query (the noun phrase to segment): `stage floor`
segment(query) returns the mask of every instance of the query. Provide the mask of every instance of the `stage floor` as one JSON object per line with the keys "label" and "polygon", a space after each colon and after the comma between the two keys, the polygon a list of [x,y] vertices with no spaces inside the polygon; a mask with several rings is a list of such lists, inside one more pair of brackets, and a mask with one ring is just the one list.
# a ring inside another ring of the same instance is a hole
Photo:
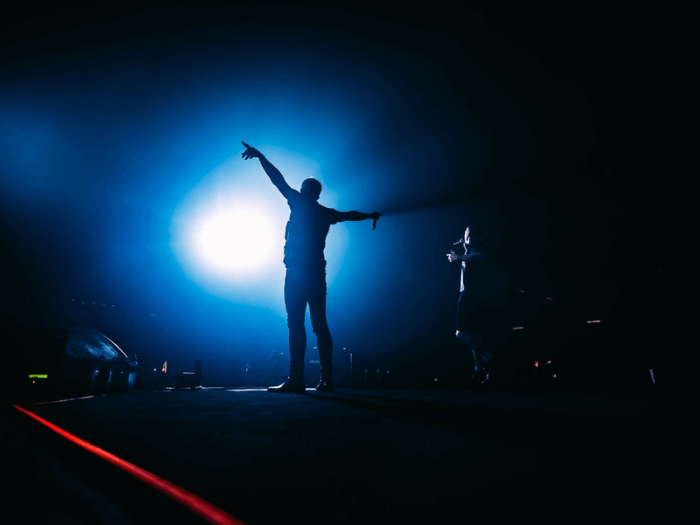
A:
{"label": "stage floor", "polygon": [[[23,407],[84,440],[196,494],[250,525],[285,521],[309,523],[454,523],[455,512],[460,523],[485,514],[494,517],[550,517],[564,520],[582,515],[633,517],[661,511],[668,520],[674,494],[666,495],[670,484],[674,484],[675,439],[670,430],[674,424],[663,403],[655,399],[590,393],[511,391],[444,391],[341,389],[332,394],[280,395],[257,389],[204,388],[190,391],[136,391],[129,394],[75,399],[62,402],[22,403]],[[43,523],[146,523],[196,519],[172,501],[7,405],[2,412],[4,478],[13,480],[12,489],[4,494],[6,513],[16,508]]]}

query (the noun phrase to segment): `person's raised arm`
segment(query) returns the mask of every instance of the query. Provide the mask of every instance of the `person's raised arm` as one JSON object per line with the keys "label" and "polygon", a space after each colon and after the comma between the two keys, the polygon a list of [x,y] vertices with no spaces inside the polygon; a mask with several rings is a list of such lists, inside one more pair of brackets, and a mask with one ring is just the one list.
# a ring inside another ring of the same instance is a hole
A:
{"label": "person's raised arm", "polygon": [[337,222],[354,221],[361,221],[365,220],[372,219],[372,229],[375,229],[377,220],[381,217],[381,214],[376,211],[370,214],[356,211],[349,211],[345,212],[340,212],[340,220]]}
{"label": "person's raised arm", "polygon": [[244,160],[247,160],[253,158],[258,158],[264,170],[272,182],[282,194],[285,198],[289,199],[291,195],[295,192],[288,184],[279,170],[267,160],[265,156],[256,149],[242,141],[242,143],[246,149],[241,155]]}

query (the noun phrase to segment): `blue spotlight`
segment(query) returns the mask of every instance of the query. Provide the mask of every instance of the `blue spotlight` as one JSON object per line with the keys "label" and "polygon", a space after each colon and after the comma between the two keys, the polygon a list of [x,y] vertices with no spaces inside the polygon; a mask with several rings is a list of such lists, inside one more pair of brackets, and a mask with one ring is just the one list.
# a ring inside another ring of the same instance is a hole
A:
{"label": "blue spotlight", "polygon": [[[188,278],[196,282],[209,292],[241,302],[261,303],[271,300],[268,296],[276,282],[274,278],[282,266],[284,231],[288,213],[284,199],[268,191],[270,182],[234,159],[221,164],[200,180],[181,201],[173,215],[170,229],[172,250]],[[275,288],[276,295],[281,295],[280,289]]]}
{"label": "blue spotlight", "polygon": [[253,272],[265,265],[273,258],[276,252],[275,247],[271,241],[274,230],[271,221],[262,210],[251,207],[245,207],[226,212],[220,212],[216,215],[204,220],[199,235],[198,249],[204,262],[224,273],[232,272]]}

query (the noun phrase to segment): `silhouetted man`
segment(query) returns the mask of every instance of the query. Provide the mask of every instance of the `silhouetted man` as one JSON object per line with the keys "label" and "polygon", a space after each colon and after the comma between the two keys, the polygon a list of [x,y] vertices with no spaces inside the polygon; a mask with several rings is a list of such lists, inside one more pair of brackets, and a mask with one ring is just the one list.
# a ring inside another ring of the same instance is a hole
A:
{"label": "silhouetted man", "polygon": [[479,386],[488,382],[492,379],[489,369],[493,356],[486,347],[482,334],[488,322],[488,314],[485,302],[485,268],[486,256],[479,246],[480,240],[474,243],[471,237],[471,227],[467,225],[462,242],[465,255],[459,255],[452,251],[447,256],[450,262],[461,261],[461,276],[459,301],[457,310],[456,337],[471,350],[474,361],[475,371],[471,378],[470,386]]}
{"label": "silhouetted man", "polygon": [[267,388],[269,392],[288,393],[301,393],[305,392],[304,375],[304,357],[306,346],[305,315],[308,304],[312,328],[317,337],[319,356],[321,364],[321,381],[315,389],[320,392],[333,392],[332,363],[332,340],[326,317],[326,261],[324,257],[325,241],[331,225],[340,222],[373,219],[373,229],[381,214],[376,212],[369,214],[355,211],[343,212],[322,206],[317,202],[323,187],[316,179],[310,178],[303,181],[300,191],[292,189],[279,171],[256,149],[243,142],[246,149],[242,154],[243,159],[258,158],[264,170],[272,182],[287,200],[291,211],[285,234],[284,262],[286,267],[284,295],[289,332],[290,369],[288,378],[281,385]]}

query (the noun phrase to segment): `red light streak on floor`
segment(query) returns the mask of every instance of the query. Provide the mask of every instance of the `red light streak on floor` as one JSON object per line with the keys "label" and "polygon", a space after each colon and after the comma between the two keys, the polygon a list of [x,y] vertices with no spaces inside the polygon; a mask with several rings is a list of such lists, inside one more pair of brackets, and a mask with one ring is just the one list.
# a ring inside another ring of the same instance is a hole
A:
{"label": "red light streak on floor", "polygon": [[14,404],[13,407],[41,423],[60,435],[113,464],[161,492],[209,523],[220,525],[247,525],[243,522],[196,495],[162,478],[120,458],[75,436],[35,414]]}

